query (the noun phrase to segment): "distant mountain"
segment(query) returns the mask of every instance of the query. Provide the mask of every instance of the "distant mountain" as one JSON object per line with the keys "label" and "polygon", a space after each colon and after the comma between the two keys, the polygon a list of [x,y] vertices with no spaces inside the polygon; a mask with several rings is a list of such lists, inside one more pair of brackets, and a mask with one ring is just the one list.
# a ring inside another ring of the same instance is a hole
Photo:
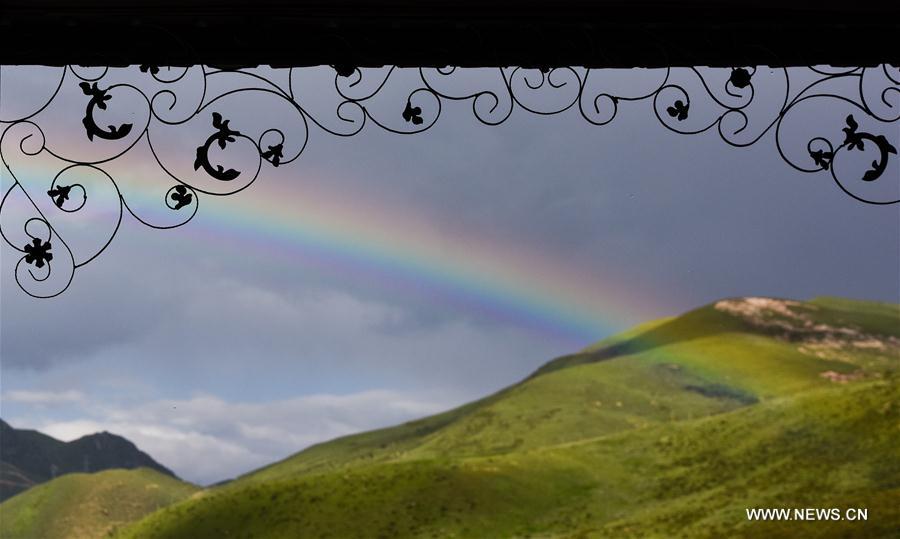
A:
{"label": "distant mountain", "polygon": [[0,502],[31,487],[67,473],[81,472],[86,473],[118,468],[129,469],[145,467],[173,477],[173,473],[140,450],[130,441],[120,436],[105,432],[88,435],[70,442],[63,442],[34,430],[16,429],[0,419]]}
{"label": "distant mountain", "polygon": [[0,504],[0,536],[4,539],[98,539],[108,537],[117,527],[139,519],[149,513],[189,497],[200,489],[195,486],[148,468],[139,468],[132,470],[109,470],[92,474],[70,473],[34,487]]}
{"label": "distant mountain", "polygon": [[[137,539],[248,537],[598,537],[735,537],[754,538],[839,537],[896,538],[900,532],[900,457],[896,431],[900,420],[900,306],[830,298],[804,302],[767,298],[737,298],[720,301],[677,317],[648,323],[577,353],[550,362],[527,379],[493,395],[436,416],[324,443],[151,515],[119,531],[115,537]],[[869,508],[868,522],[749,522],[744,509],[755,507]]]}

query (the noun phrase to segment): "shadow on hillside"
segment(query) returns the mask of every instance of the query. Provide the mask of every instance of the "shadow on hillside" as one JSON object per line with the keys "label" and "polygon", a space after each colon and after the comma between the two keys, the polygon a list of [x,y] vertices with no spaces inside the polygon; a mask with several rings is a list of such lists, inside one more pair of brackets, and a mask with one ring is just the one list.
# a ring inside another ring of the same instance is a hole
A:
{"label": "shadow on hillside", "polygon": [[627,355],[639,354],[660,347],[730,332],[746,331],[751,328],[742,320],[717,310],[712,306],[706,306],[685,314],[629,339],[608,345],[595,350],[567,355],[554,359],[534,372],[528,379],[572,366],[603,361]]}

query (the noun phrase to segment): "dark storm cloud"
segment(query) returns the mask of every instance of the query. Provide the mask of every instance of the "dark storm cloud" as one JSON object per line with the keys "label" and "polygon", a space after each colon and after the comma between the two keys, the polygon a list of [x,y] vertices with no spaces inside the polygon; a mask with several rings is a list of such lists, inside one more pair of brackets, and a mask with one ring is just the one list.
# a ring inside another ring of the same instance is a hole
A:
{"label": "dark storm cloud", "polygon": [[[897,274],[900,269],[898,208],[863,205],[849,198],[824,174],[802,174],[779,158],[771,132],[749,148],[732,148],[712,132],[691,136],[675,134],[660,126],[648,101],[622,106],[619,117],[607,127],[590,126],[574,110],[558,116],[540,117],[518,110],[499,128],[477,125],[466,106],[448,107],[433,130],[414,137],[385,136],[369,131],[358,142],[350,138],[311,152],[297,166],[300,173],[321,171],[348,191],[422,211],[442,226],[481,231],[501,242],[536,245],[544,252],[595,270],[599,282],[607,275],[631,275],[636,285],[674,296],[675,305],[661,298],[662,308],[685,309],[723,296],[755,293],[800,297],[827,294],[898,301]],[[799,110],[795,121],[813,132],[839,137],[846,112],[839,108]],[[784,96],[760,87],[761,118],[773,118]],[[767,125],[756,120],[747,128],[748,138]],[[883,180],[897,177],[899,167],[895,161]],[[778,71],[764,73],[777,91]],[[787,146],[794,156],[805,150]],[[630,73],[613,73],[626,81]]]}
{"label": "dark storm cloud", "polygon": [[[604,128],[590,125],[573,110],[557,116],[541,117],[518,110],[499,128],[477,124],[466,104],[448,104],[437,125],[428,132],[410,137],[385,134],[373,126],[349,140],[333,137],[311,127],[309,148],[299,161],[261,179],[254,189],[266,190],[266,183],[327,181],[331,190],[427,216],[436,226],[486,236],[497,242],[523,245],[595,272],[599,284],[613,276],[629,275],[620,285],[658,290],[661,316],[727,295],[764,294],[804,297],[826,293],[897,301],[898,239],[897,209],[862,206],[847,198],[823,177],[797,174],[778,158],[770,135],[750,148],[731,148],[712,133],[695,136],[676,135],[659,126],[647,101],[622,107],[619,118]],[[215,323],[217,312],[186,320],[186,305],[205,303],[201,296],[217,280],[249,283],[300,302],[314,290],[336,285],[327,278],[241,258],[237,250],[196,256],[189,243],[172,242],[172,234],[157,243],[180,266],[177,280],[153,260],[118,268],[117,261],[144,258],[149,234],[129,246],[126,236],[138,233],[132,226],[119,234],[117,250],[78,273],[76,285],[62,297],[33,307],[9,279],[3,279],[4,311],[23,314],[4,317],[4,353],[6,366],[40,368],[60,359],[85,357],[155,335],[163,328],[187,343],[194,336],[228,333],[223,352],[241,349],[229,340],[236,334],[263,336],[270,353],[286,357],[302,334],[305,346],[315,348],[315,339],[285,326],[272,315]],[[349,295],[385,309],[366,331],[394,336],[444,327],[456,318],[483,325],[487,321],[357,284],[342,282]],[[623,93],[637,93],[658,74],[647,70],[630,88],[631,72],[612,72],[609,83]],[[778,105],[779,95],[758,97],[763,106]],[[40,347],[33,335],[36,320],[40,320]],[[810,117],[827,132],[827,120]],[[83,311],[88,303],[90,316],[72,316]],[[327,106],[313,112],[327,118]],[[190,336],[178,333],[190,326]]]}
{"label": "dark storm cloud", "polygon": [[[0,330],[0,354],[3,358],[3,367],[7,369],[47,369],[57,362],[76,361],[114,346],[131,342],[138,338],[162,316],[166,307],[166,298],[159,294],[150,294],[138,301],[128,301],[127,285],[117,277],[122,273],[107,267],[90,274],[85,273],[83,286],[73,287],[71,291],[53,301],[37,301],[23,294],[12,278],[4,278],[0,284],[2,326]],[[8,255],[0,266],[7,275],[12,275],[16,258]]]}

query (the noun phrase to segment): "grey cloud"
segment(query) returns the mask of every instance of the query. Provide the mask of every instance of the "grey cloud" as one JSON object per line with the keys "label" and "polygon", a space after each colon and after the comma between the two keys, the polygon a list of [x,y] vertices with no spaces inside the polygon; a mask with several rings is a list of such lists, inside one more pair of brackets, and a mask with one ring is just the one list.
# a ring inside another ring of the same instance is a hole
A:
{"label": "grey cloud", "polygon": [[86,408],[83,419],[68,421],[39,420],[31,423],[47,434],[67,440],[89,433],[105,430],[125,436],[185,479],[202,484],[207,484],[229,478],[286,457],[309,445],[362,430],[395,424],[442,410],[453,400],[446,395],[423,394],[381,390],[370,390],[346,395],[319,394],[285,400],[256,402],[226,401],[215,397],[201,395],[189,399],[153,401],[132,408],[95,406]]}
{"label": "grey cloud", "polygon": [[[449,383],[473,397],[515,381],[552,357],[569,351],[578,344],[550,339],[498,323],[484,324],[451,316],[437,304],[429,320],[429,305],[412,306],[392,302],[388,296],[357,295],[317,280],[306,282],[301,271],[295,279],[268,278],[229,262],[232,253],[199,255],[195,260],[181,253],[193,240],[170,233],[148,232],[132,227],[119,233],[132,240],[110,256],[124,256],[137,271],[101,271],[117,267],[102,260],[82,271],[90,282],[77,282],[62,298],[67,302],[16,300],[18,317],[4,320],[3,356],[8,378],[15,388],[16,368],[63,370],[78,378],[80,371],[94,372],[93,378],[81,381],[94,387],[104,379],[129,379],[139,365],[142,379],[172,392],[200,390],[236,398],[246,392],[286,395],[317,391],[321,388],[363,387],[373,383],[396,387],[437,388]],[[36,347],[31,337],[42,332],[35,323],[43,317],[47,327],[59,326],[67,331],[49,335]],[[76,306],[91,304],[90,317],[75,317]],[[476,380],[469,375],[476,370],[480,373]],[[132,245],[138,237],[140,249]]]}
{"label": "grey cloud", "polygon": [[47,406],[55,406],[82,402],[86,399],[84,394],[75,390],[69,390],[61,392],[43,391],[15,390],[3,393],[0,397],[1,401],[20,403],[28,405]]}

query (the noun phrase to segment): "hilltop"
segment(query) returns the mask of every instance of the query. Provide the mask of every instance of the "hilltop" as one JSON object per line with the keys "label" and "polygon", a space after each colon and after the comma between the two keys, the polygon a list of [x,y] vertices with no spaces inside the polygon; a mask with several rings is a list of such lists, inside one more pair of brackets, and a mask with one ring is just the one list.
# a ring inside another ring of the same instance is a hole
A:
{"label": "hilltop", "polygon": [[0,502],[33,486],[65,474],[77,472],[87,473],[119,468],[130,469],[141,467],[149,468],[175,478],[173,473],[138,448],[130,441],[120,436],[106,432],[91,434],[69,442],[63,442],[34,430],[16,429],[0,419]]}
{"label": "hilltop", "polygon": [[[677,537],[795,537],[799,535],[895,537],[900,533],[900,449],[896,444],[900,405],[900,305],[825,298],[804,302],[767,298],[735,298],[714,303],[680,316],[648,323],[572,355],[554,359],[525,380],[491,396],[435,416],[314,446],[286,459],[156,512],[119,532],[118,537],[140,538],[297,537]],[[771,507],[868,507],[874,518],[864,523],[749,523],[744,508]]]}
{"label": "hilltop", "polygon": [[148,468],[139,468],[132,470],[109,470],[91,474],[71,473],[34,487],[0,504],[0,537],[7,539],[93,539],[108,536],[116,527],[136,520],[151,512],[186,498],[197,491],[198,487],[180,481],[170,476]]}

